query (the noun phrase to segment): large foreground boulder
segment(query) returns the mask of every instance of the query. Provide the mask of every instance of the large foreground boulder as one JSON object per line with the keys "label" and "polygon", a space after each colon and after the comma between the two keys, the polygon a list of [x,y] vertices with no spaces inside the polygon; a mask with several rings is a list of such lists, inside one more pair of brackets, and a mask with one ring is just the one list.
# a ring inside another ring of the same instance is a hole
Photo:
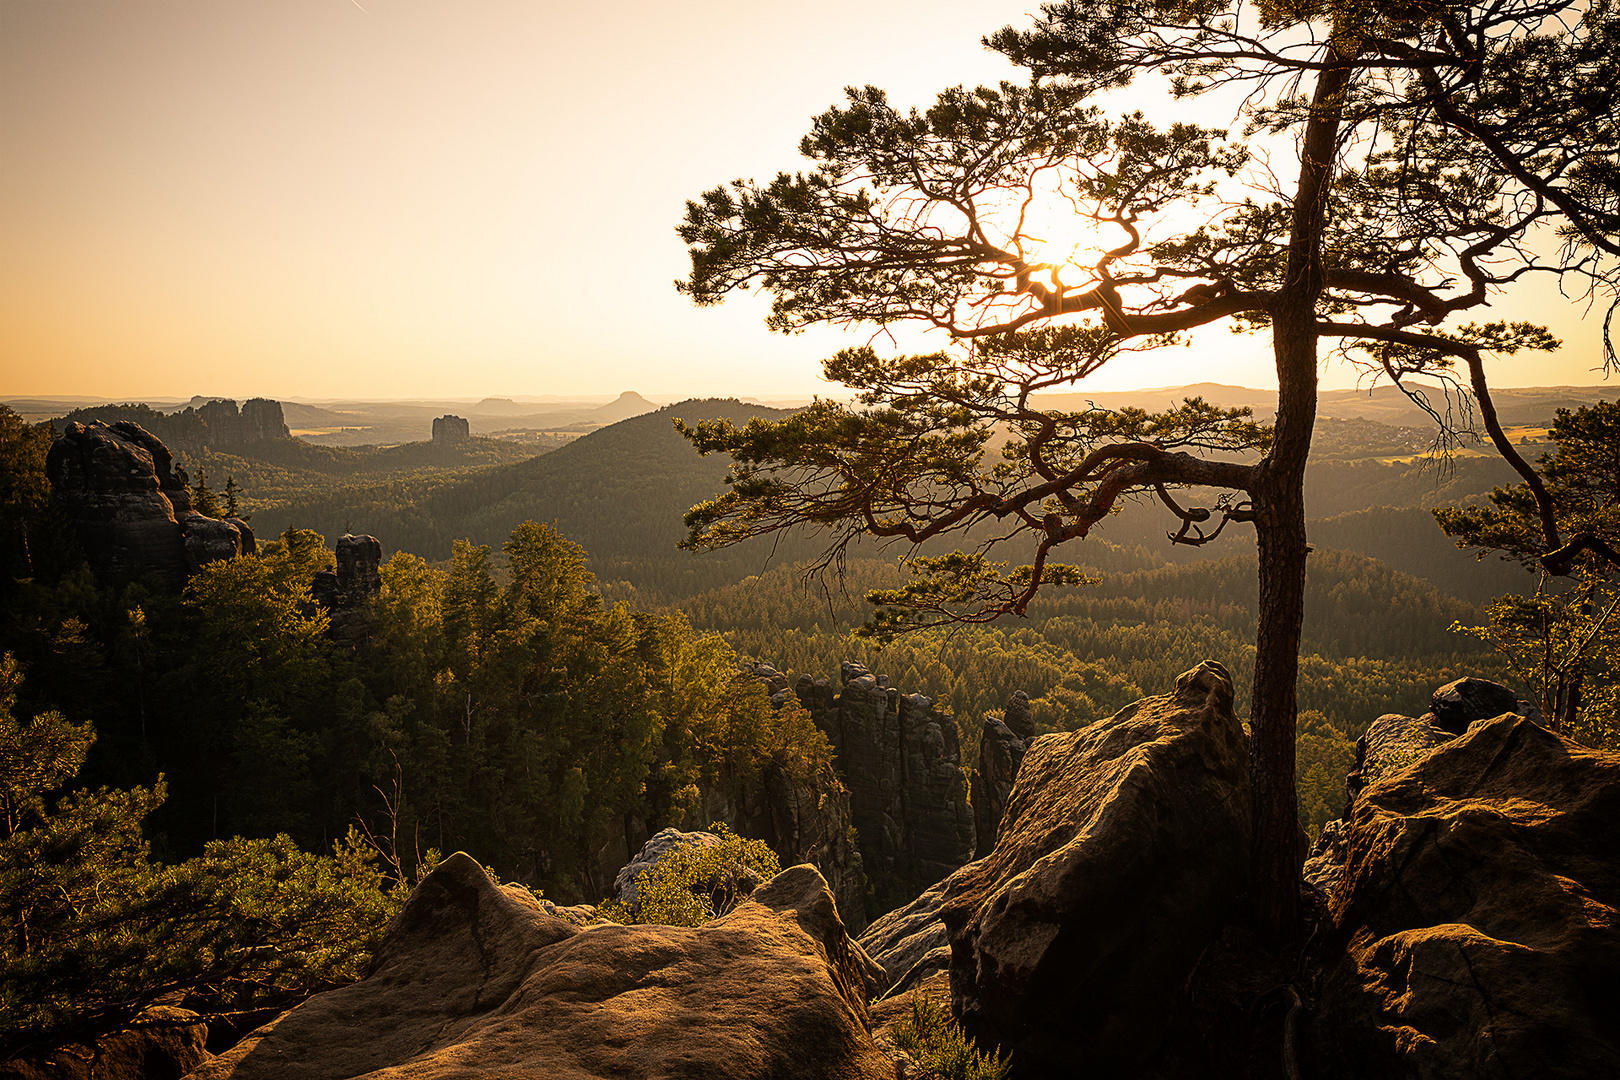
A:
{"label": "large foreground boulder", "polygon": [[1236,910],[1248,883],[1250,807],[1246,735],[1232,710],[1233,686],[1224,666],[1208,661],[1178,678],[1174,694],[1144,699],[1080,731],[1040,736],[1026,750],[992,853],[951,876],[940,911],[949,937],[953,1009],[980,1044],[1013,1050],[1015,1076],[1121,1076],[1154,1055],[1174,1013],[1174,1003],[1201,953]]}
{"label": "large foreground boulder", "polygon": [[1373,782],[1359,793],[1346,827],[1347,867],[1332,900],[1328,960],[1313,1035],[1314,1077],[1561,1078],[1620,1076],[1620,756],[1588,750],[1557,736],[1526,717],[1509,714],[1474,723],[1463,736],[1444,742],[1408,767]]}
{"label": "large foreground boulder", "polygon": [[605,924],[582,929],[543,911],[526,891],[495,886],[471,857],[456,854],[423,881],[390,928],[369,978],[358,984],[317,995],[192,1074],[194,1080],[320,1080],[367,1077],[433,1078],[483,1076],[564,1080],[605,1077],[892,1079],[895,1067],[869,1036],[866,1002],[872,988],[870,964],[846,936],[822,877],[810,866],[793,867],[772,878],[729,914],[700,928]]}

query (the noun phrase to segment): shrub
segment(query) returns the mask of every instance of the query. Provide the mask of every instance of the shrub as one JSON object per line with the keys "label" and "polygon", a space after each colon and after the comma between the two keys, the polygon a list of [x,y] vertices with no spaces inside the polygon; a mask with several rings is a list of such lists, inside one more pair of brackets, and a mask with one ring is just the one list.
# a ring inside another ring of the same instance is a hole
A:
{"label": "shrub", "polygon": [[947,1008],[934,1000],[914,991],[912,999],[912,1014],[894,1027],[891,1037],[896,1047],[908,1053],[919,1067],[941,1080],[999,1080],[1007,1074],[1011,1063],[997,1054],[982,1054],[954,1019]]}
{"label": "shrub", "polygon": [[[670,852],[637,877],[638,922],[695,927],[729,912],[760,883],[780,871],[780,860],[765,842],[739,837],[722,823],[713,823],[710,829],[721,841],[713,845],[688,845]],[[603,918],[629,916],[629,910],[615,901],[598,908]]]}

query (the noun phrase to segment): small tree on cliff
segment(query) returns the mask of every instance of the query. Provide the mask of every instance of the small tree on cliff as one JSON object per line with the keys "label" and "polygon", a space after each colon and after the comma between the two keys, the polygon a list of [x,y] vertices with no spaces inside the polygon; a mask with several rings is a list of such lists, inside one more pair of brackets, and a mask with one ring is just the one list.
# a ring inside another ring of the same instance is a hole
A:
{"label": "small tree on cliff", "polygon": [[[826,363],[827,375],[862,392],[857,409],[823,403],[779,423],[701,424],[686,431],[699,449],[733,455],[729,492],[691,511],[689,546],[714,546],[809,522],[834,530],[829,559],[860,533],[918,543],[954,535],[972,551],[914,561],[911,585],[880,595],[879,628],[1019,613],[1042,586],[1078,578],[1048,557],[1131,495],[1157,498],[1178,523],[1176,539],[1201,544],[1231,521],[1254,525],[1259,549],[1260,603],[1253,708],[1254,864],[1259,922],[1280,931],[1294,920],[1300,859],[1294,787],[1295,684],[1307,551],[1302,479],[1314,420],[1321,338],[1333,340],[1396,380],[1465,363],[1494,438],[1505,445],[1488,407],[1482,362],[1489,353],[1555,346],[1545,331],[1526,325],[1452,323],[1524,275],[1544,271],[1612,285],[1620,222],[1619,21],[1614,0],[1379,3],[1185,0],[1071,0],[1046,6],[1031,30],[1001,30],[988,42],[1033,73],[1030,87],[946,91],[926,113],[898,111],[873,87],[817,118],[800,147],[814,168],[761,185],[738,181],[690,203],[680,234],[691,250],[692,273],[677,286],[700,305],[755,287],[773,295],[770,327],[919,321],[945,331],[959,346],[931,356],[880,357],[874,349],[845,350]],[[1043,411],[1030,395],[1075,382],[1121,354],[1169,345],[1188,329],[1220,322],[1269,334],[1280,388],[1270,441],[1241,415],[1193,402],[1167,415]],[[1291,173],[1249,170],[1246,152],[1191,124],[1158,131],[1137,114],[1109,120],[1088,98],[1158,71],[1178,96],[1243,86],[1246,130],[1293,136]],[[1054,252],[1038,208],[1054,201],[1099,230],[1094,251]],[[1529,245],[1547,227],[1560,229],[1563,251],[1547,260]],[[1005,573],[987,556],[1024,543],[1028,561]],[[1264,451],[1253,463],[1208,460],[1210,451]],[[993,426],[1017,436],[998,456],[987,455]],[[1205,506],[1186,505],[1185,488],[1210,489]],[[1192,207],[1224,197],[1196,226]],[[1249,182],[1246,198],[1230,197],[1237,176]]]}

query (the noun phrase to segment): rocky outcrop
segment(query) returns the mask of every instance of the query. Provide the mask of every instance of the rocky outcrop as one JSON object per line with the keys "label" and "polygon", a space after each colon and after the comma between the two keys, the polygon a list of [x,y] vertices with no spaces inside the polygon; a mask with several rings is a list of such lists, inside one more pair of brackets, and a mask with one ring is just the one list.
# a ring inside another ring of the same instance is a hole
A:
{"label": "rocky outcrop", "polygon": [[1381,1077],[1499,1077],[1578,1078],[1620,1074],[1620,755],[1594,752],[1563,739],[1526,718],[1511,713],[1480,721],[1404,768],[1366,784],[1346,821],[1348,858],[1342,883],[1333,893],[1325,976],[1310,1041],[1315,1060],[1305,1074],[1324,1078]]}
{"label": "rocky outcrop", "polygon": [[1443,685],[1431,695],[1431,710],[1416,718],[1390,713],[1378,717],[1357,741],[1355,764],[1346,778],[1347,801],[1343,819],[1327,823],[1305,861],[1304,880],[1327,894],[1342,880],[1346,856],[1346,824],[1363,789],[1418,762],[1476,722],[1509,713],[1541,721],[1540,711],[1501,684],[1468,676]]}
{"label": "rocky outcrop", "polygon": [[256,540],[248,523],[240,518],[214,519],[191,510],[180,517],[187,568],[190,573],[195,573],[209,563],[236,558],[245,554],[254,554],[257,550]]}
{"label": "rocky outcrop", "polygon": [[448,414],[433,420],[432,431],[432,442],[437,443],[460,443],[470,440],[470,425],[468,419]]}
{"label": "rocky outcrop", "polygon": [[366,615],[368,606],[381,592],[381,549],[379,541],[373,536],[344,534],[335,544],[335,569],[317,572],[311,585],[311,597],[329,613],[330,635],[336,641],[354,647],[364,641],[368,634]]}
{"label": "rocky outcrop", "polygon": [[332,1080],[389,1075],[428,1079],[490,1074],[581,1080],[604,1076],[892,1080],[895,1067],[869,1035],[867,1008],[872,967],[845,935],[826,884],[810,866],[791,867],[765,884],[729,914],[699,928],[604,924],[583,929],[544,912],[525,890],[493,885],[473,858],[457,854],[422,882],[390,927],[367,980],[314,997],[191,1075],[197,1080]]}
{"label": "rocky outcrop", "polygon": [[205,440],[208,446],[216,448],[234,447],[275,439],[287,439],[291,437],[280,403],[271,399],[255,398],[246,401],[239,410],[236,402],[231,399],[212,399],[200,405],[196,411],[206,426]]}
{"label": "rocky outcrop", "polygon": [[972,798],[977,840],[976,857],[983,858],[993,849],[997,832],[1029,739],[1033,738],[1034,730],[1029,699],[1023,691],[1017,691],[1004,709],[1004,720],[986,717],[981,735],[977,766],[974,772]]}
{"label": "rocky outcrop", "polygon": [[846,662],[841,666],[839,690],[824,680],[801,674],[792,690],[833,745],[839,771],[849,791],[851,812],[876,914],[907,902],[973,858],[976,836],[953,718],[934,709],[932,699],[918,693],[904,694],[859,664]]}
{"label": "rocky outcrop", "polygon": [[114,423],[69,424],[48,452],[47,471],[57,502],[74,526],[80,545],[97,577],[105,583],[151,574],[174,588],[209,563],[257,552],[252,528],[241,518],[214,519],[192,510],[187,477],[163,442],[132,421]]}
{"label": "rocky outcrop", "polygon": [[885,971],[884,997],[891,997],[906,993],[922,983],[948,971],[950,955],[949,939],[939,912],[952,878],[948,878],[924,892],[910,903],[883,915],[860,933],[858,941],[867,955]]}
{"label": "rocky outcrop", "polygon": [[1223,666],[1208,661],[1178,678],[1175,693],[1140,701],[1077,732],[1041,735],[1026,752],[992,853],[952,875],[939,910],[949,937],[953,1009],[981,1045],[1014,1050],[1018,1076],[1073,1075],[1082,1065],[1090,1076],[1124,1075],[1153,1054],[1172,1017],[1174,1002],[1203,950],[1234,914],[1248,883],[1250,807],[1246,735],[1232,709],[1233,685]]}
{"label": "rocky outcrop", "polygon": [[124,1028],[100,1038],[94,1045],[70,1045],[0,1063],[0,1080],[171,1080],[188,1074],[210,1057],[205,1048],[209,1028],[197,1013],[181,1008],[160,1005],[147,1008]]}
{"label": "rocky outcrop", "polygon": [[162,442],[133,422],[70,424],[47,453],[47,472],[58,504],[73,525],[80,544],[95,574],[104,582],[152,574],[176,587],[183,582],[187,571],[186,549],[179,517],[191,511],[187,480]]}

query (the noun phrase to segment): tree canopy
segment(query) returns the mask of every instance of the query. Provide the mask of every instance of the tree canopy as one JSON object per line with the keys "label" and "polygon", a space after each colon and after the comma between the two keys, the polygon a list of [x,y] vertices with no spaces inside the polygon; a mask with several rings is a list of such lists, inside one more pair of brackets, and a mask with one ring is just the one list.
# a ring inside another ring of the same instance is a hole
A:
{"label": "tree canopy", "polygon": [[[827,376],[859,391],[855,404],[822,403],[790,420],[686,427],[698,450],[732,455],[729,491],[690,512],[688,546],[705,548],[806,524],[832,527],[831,560],[859,533],[919,543],[953,534],[967,551],[914,556],[912,583],[880,594],[879,630],[1021,612],[1042,585],[1078,581],[1076,569],[1048,558],[1130,497],[1154,497],[1169,510],[1179,542],[1205,543],[1230,522],[1253,523],[1259,547],[1260,602],[1254,709],[1255,865],[1261,923],[1280,928],[1293,917],[1298,864],[1293,775],[1294,692],[1307,551],[1302,493],[1323,340],[1401,385],[1444,420],[1453,389],[1466,377],[1494,443],[1518,461],[1491,408],[1484,363],[1492,355],[1558,347],[1545,329],[1525,323],[1460,321],[1523,278],[1550,274],[1575,293],[1614,294],[1620,218],[1620,17],[1615,2],[1220,3],[1213,0],[1074,0],[1046,5],[1030,29],[1004,28],[987,42],[1030,71],[1029,84],[943,91],[929,110],[898,110],[878,88],[849,89],[846,103],[819,116],[799,146],[811,167],[764,183],[736,180],[689,203],[679,234],[691,250],[691,274],[677,286],[699,305],[751,288],[770,293],[772,329],[915,321],[944,332],[954,344],[927,357],[848,349],[825,362]],[[1042,410],[1035,394],[1081,380],[1104,364],[1178,343],[1187,331],[1219,322],[1269,334],[1280,388],[1274,429],[1197,401],[1160,416]],[[1243,92],[1240,127],[1270,159],[1195,124],[1156,127],[1140,114],[1107,116],[1094,95],[1162,75],[1173,98],[1230,87]],[[1052,205],[1095,229],[1095,240],[1053,247]],[[1439,376],[1446,400],[1431,400],[1412,375]],[[1010,570],[992,557],[1002,551],[1022,556]]]}

